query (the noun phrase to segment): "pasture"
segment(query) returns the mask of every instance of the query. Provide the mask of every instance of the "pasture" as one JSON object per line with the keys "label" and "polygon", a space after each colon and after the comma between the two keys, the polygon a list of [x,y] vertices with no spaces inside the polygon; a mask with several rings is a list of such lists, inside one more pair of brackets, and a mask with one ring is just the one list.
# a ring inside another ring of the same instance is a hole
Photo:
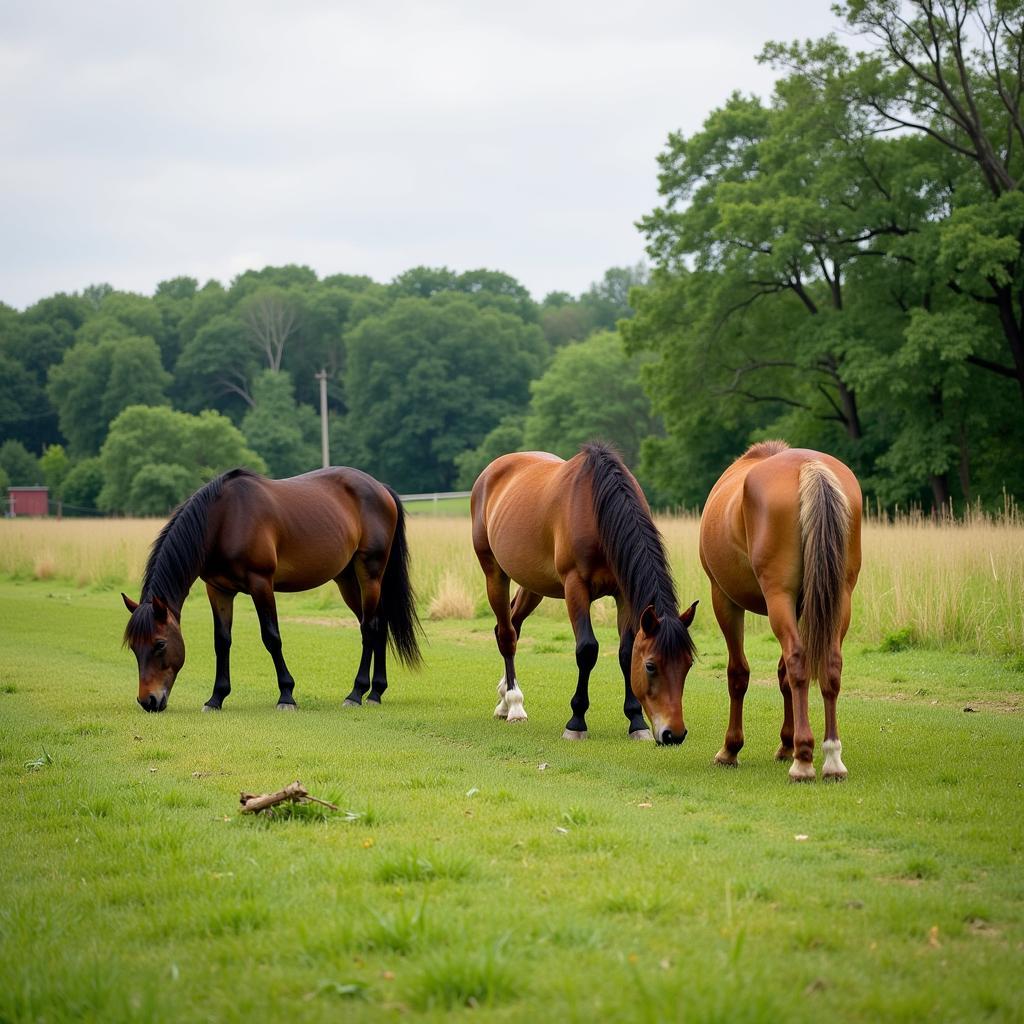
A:
{"label": "pasture", "polygon": [[[383,707],[341,708],[358,661],[359,631],[332,589],[281,597],[282,633],[300,711],[276,713],[277,686],[250,603],[237,602],[233,691],[221,714],[199,714],[214,673],[209,610],[199,585],[182,614],[189,657],[164,714],[145,716],[136,705],[135,660],[119,646],[126,615],[116,590],[136,591],[155,522],[0,522],[0,857],[0,1021],[386,1019],[775,1021],[798,1011],[839,1020],[1019,1020],[1024,1013],[1024,729],[1024,533],[1017,524],[979,522],[969,527],[869,524],[838,713],[849,782],[794,787],[773,757],[781,718],[775,642],[762,621],[748,619],[747,743],[736,771],[711,766],[726,725],[725,656],[696,558],[695,520],[662,521],[682,602],[702,598],[694,633],[701,656],[686,686],[687,742],[671,750],[627,741],[610,608],[594,615],[602,653],[591,684],[590,740],[573,745],[560,739],[575,678],[572,635],[560,603],[546,601],[526,625],[518,662],[529,722],[510,726],[491,717],[500,665],[464,520],[429,516],[409,521],[413,566],[428,641],[422,673],[395,668]],[[267,821],[237,815],[238,792],[272,791],[297,778],[342,811],[302,807]],[[821,700],[812,692],[811,712],[820,752]]]}

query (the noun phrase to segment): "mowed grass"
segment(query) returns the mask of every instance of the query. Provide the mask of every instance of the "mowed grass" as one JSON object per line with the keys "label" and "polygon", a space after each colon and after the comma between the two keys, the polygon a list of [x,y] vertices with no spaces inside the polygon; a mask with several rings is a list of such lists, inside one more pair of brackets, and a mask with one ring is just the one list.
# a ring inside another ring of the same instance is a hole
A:
{"label": "mowed grass", "polygon": [[[301,710],[278,714],[272,670],[249,603],[237,601],[232,693],[221,714],[201,714],[214,672],[209,612],[198,592],[185,607],[186,665],[164,715],[146,716],[135,706],[135,660],[119,646],[126,614],[115,591],[9,578],[0,589],[0,1021],[364,1020],[777,1021],[793,1016],[848,1021],[1015,1021],[1024,1016],[1024,823],[1024,738],[1019,708],[1024,675],[1004,650],[987,655],[850,641],[839,713],[849,782],[794,787],[773,757],[781,715],[774,640],[756,632],[748,643],[754,681],[747,699],[747,744],[737,771],[711,767],[727,721],[723,644],[705,614],[695,634],[702,655],[686,687],[687,742],[672,750],[627,741],[612,628],[598,626],[602,654],[591,685],[590,740],[573,744],[560,740],[575,679],[571,632],[563,617],[541,613],[528,622],[518,658],[530,721],[513,727],[491,718],[499,669],[489,618],[427,622],[426,668],[417,675],[395,668],[383,708],[341,708],[358,658],[358,632],[313,594],[282,599],[283,636]],[[267,821],[237,815],[238,792],[272,791],[297,778],[342,811],[308,808]],[[812,695],[812,723],[821,739],[821,701]]]}

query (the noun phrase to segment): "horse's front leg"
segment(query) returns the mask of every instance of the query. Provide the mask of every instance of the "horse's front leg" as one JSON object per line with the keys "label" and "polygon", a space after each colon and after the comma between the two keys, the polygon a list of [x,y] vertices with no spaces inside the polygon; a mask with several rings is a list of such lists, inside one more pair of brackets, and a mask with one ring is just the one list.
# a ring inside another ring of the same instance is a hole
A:
{"label": "horse's front leg", "polygon": [[220,710],[224,700],[230,692],[230,656],[234,593],[225,592],[207,582],[206,587],[211,607],[214,627],[214,643],[216,662],[215,678],[212,695],[204,706],[204,710]]}
{"label": "horse's front leg", "polygon": [[743,609],[732,601],[717,585],[712,583],[712,601],[715,615],[726,642],[728,653],[727,677],[730,702],[729,721],[723,746],[713,759],[717,764],[734,767],[738,764],[738,755],[744,744],[743,715],[743,704],[749,683],[750,671],[743,645],[745,614]]}
{"label": "horse's front leg", "polygon": [[271,580],[265,576],[249,576],[249,588],[260,624],[262,641],[273,659],[280,693],[277,708],[281,710],[294,710],[296,706],[293,696],[294,680],[288,670],[282,654],[282,644],[279,630],[273,586]]}
{"label": "horse's front leg", "polygon": [[628,738],[639,741],[653,741],[654,737],[644,717],[641,703],[633,691],[631,679],[632,656],[635,634],[630,623],[631,612],[628,605],[621,596],[616,598],[617,606],[618,631],[620,636],[618,656],[620,668],[624,681],[624,698],[623,711],[629,722]]}
{"label": "horse's front leg", "polygon": [[563,739],[574,740],[586,739],[588,732],[585,716],[589,706],[589,678],[598,658],[599,645],[594,632],[590,615],[591,599],[589,588],[577,572],[573,571],[565,578],[564,585],[567,609],[576,639],[576,659],[578,670],[578,677],[576,690],[570,703],[572,714],[563,734]]}

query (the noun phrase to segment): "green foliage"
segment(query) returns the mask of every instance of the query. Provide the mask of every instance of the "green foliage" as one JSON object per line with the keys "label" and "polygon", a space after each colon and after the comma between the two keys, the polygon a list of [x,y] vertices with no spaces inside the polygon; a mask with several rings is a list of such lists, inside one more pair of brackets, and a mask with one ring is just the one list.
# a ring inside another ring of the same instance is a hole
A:
{"label": "green foliage", "polygon": [[450,489],[456,474],[455,457],[478,442],[504,417],[527,404],[529,381],[539,374],[547,357],[547,346],[539,329],[506,312],[480,305],[468,296],[443,292],[428,298],[401,298],[383,314],[365,318],[349,335],[346,391],[351,435],[365,469],[403,491]]}
{"label": "green foliage", "polygon": [[64,482],[71,468],[71,463],[62,445],[54,444],[47,446],[39,460],[39,467],[51,497],[59,499],[62,495]]}
{"label": "green foliage", "polygon": [[524,428],[522,445],[527,449],[549,451],[569,459],[587,440],[598,439],[614,443],[628,465],[636,465],[642,440],[657,429],[648,398],[640,383],[640,357],[630,357],[625,353],[620,336],[612,332],[604,332],[560,349],[543,375],[531,384],[531,400]]}
{"label": "green foliage", "polygon": [[253,387],[254,408],[248,412],[242,422],[241,428],[248,444],[266,462],[270,476],[278,478],[289,477],[317,468],[320,464],[320,429],[319,416],[307,405],[297,406],[290,376],[286,372],[266,370],[256,380]]}
{"label": "green foliage", "polygon": [[[266,467],[263,459],[246,447],[243,435],[226,417],[209,410],[195,416],[162,407],[130,406],[112,422],[100,454],[104,483],[98,498],[99,507],[110,512],[136,512],[144,514],[163,514],[217,474],[237,466],[245,466],[264,473]],[[152,497],[146,497],[147,488],[151,489]]]}
{"label": "green foliage", "polygon": [[161,364],[159,349],[152,337],[117,336],[94,342],[81,341],[67,351],[61,363],[52,368],[49,375],[48,393],[58,413],[61,430],[68,441],[71,452],[78,457],[98,452],[112,420],[126,407],[139,404],[158,405],[166,402],[166,389],[171,379]]}
{"label": "green foliage", "polygon": [[517,451],[523,450],[523,416],[519,414],[510,414],[502,419],[484,438],[482,442],[474,448],[459,454],[455,460],[458,473],[456,481],[456,489],[469,490],[482,470],[492,461],[502,455]]}
{"label": "green foliage", "polygon": [[62,496],[66,513],[70,515],[97,510],[99,497],[104,481],[101,461],[99,456],[76,461],[64,479]]}
{"label": "green foliage", "polygon": [[42,484],[43,480],[39,462],[25,447],[21,442],[14,440],[8,440],[0,444],[0,467],[5,473],[11,486],[32,486]]}

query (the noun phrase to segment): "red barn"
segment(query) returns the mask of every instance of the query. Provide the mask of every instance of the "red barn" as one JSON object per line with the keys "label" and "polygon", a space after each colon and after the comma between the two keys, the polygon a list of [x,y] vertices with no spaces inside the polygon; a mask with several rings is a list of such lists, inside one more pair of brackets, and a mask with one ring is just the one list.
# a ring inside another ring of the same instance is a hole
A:
{"label": "red barn", "polygon": [[25,486],[23,487],[9,487],[8,491],[10,516],[48,516],[48,488],[44,486]]}

